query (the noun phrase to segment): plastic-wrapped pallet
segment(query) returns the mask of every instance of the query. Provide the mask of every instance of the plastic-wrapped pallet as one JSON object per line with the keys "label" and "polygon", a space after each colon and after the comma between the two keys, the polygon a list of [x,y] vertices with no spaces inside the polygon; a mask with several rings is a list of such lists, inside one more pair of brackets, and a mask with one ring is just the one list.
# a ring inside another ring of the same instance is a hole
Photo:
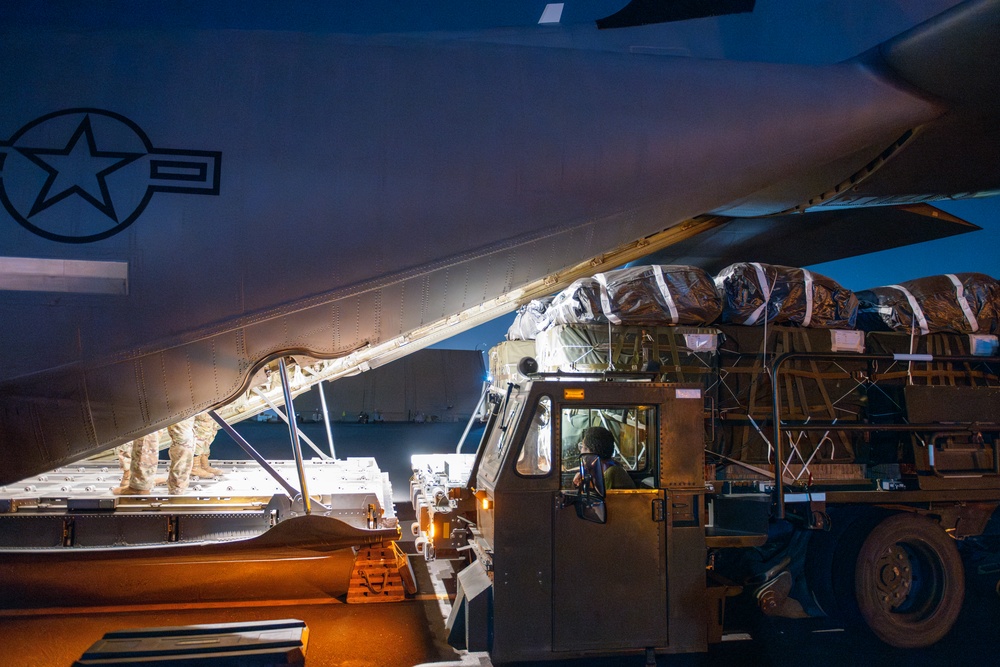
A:
{"label": "plastic-wrapped pallet", "polygon": [[518,309],[514,321],[509,328],[506,337],[509,341],[525,341],[534,340],[538,333],[548,328],[550,322],[546,312],[554,297],[546,297],[542,299],[535,299]]}
{"label": "plastic-wrapped pallet", "polygon": [[555,296],[546,312],[546,316],[551,326],[570,324],[601,323],[609,322],[603,313],[600,294],[601,286],[595,277],[587,277],[576,280]]}
{"label": "plastic-wrapped pallet", "polygon": [[715,328],[587,325],[559,325],[551,328],[540,334],[536,341],[536,359],[542,372],[571,372],[640,371],[658,369],[666,380],[681,382],[702,382],[706,387],[713,382],[707,378],[714,377],[718,332]]}
{"label": "plastic-wrapped pallet", "polygon": [[1000,329],[1000,283],[988,275],[977,273],[960,273],[933,276],[902,282],[896,285],[872,288],[858,293],[860,303],[858,326],[867,331],[894,331],[911,332],[921,335],[938,332],[969,334],[996,334]]}
{"label": "plastic-wrapped pallet", "polygon": [[547,313],[552,324],[583,324],[609,322],[613,324],[658,326],[681,325],[703,325],[716,321],[721,311],[721,304],[711,276],[698,267],[678,265],[647,265],[614,270],[576,281],[555,297]]}
{"label": "plastic-wrapped pallet", "polygon": [[777,324],[789,324],[809,328],[848,329],[854,328],[859,302],[853,293],[826,276],[804,269],[755,263],[735,263],[721,271],[714,280],[722,299],[722,322],[748,326],[770,323]]}
{"label": "plastic-wrapped pallet", "polygon": [[602,307],[607,318],[614,324],[665,326],[670,325],[702,325],[714,322],[721,312],[721,303],[714,286],[714,280],[708,273],[698,267],[679,265],[647,265],[627,268],[595,275],[601,289]]}

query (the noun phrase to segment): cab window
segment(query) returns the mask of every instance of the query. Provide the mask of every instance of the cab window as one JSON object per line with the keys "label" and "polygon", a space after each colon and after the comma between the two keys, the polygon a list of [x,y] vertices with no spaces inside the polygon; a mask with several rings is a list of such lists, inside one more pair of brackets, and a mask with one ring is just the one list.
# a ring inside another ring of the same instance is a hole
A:
{"label": "cab window", "polygon": [[655,406],[618,406],[610,407],[573,405],[562,409],[560,414],[561,458],[561,485],[565,490],[574,488],[573,479],[579,469],[580,457],[580,443],[585,429],[598,426],[605,428],[613,434],[615,443],[613,458],[616,464],[621,466],[635,482],[637,487],[650,484],[657,435]]}
{"label": "cab window", "polygon": [[482,471],[491,482],[496,480],[505,452],[509,447],[515,433],[522,401],[522,397],[516,393],[513,393],[498,405],[497,409],[498,413],[485,448],[480,465]]}
{"label": "cab window", "polygon": [[523,444],[516,463],[516,470],[520,475],[535,476],[547,475],[552,469],[551,400],[548,396],[542,396],[537,404]]}

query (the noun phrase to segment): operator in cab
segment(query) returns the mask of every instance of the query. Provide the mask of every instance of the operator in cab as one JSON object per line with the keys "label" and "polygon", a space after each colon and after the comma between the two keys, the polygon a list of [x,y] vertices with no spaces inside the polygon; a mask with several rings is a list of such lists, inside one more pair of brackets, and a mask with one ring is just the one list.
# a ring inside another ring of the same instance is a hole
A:
{"label": "operator in cab", "polygon": [[[599,470],[603,475],[604,489],[634,489],[635,485],[628,473],[613,457],[615,445],[614,435],[604,427],[597,426],[584,429],[579,445],[581,458],[589,454],[594,455],[584,464],[594,468],[595,474]],[[573,480],[574,486],[579,486],[583,482],[578,472]]]}

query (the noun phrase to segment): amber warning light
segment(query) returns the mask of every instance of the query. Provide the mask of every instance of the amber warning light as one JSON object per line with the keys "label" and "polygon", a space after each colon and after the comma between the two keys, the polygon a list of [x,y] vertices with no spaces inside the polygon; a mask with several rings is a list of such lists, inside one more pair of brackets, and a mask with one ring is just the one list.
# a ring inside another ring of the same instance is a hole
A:
{"label": "amber warning light", "polygon": [[569,388],[564,388],[564,399],[569,400],[584,400],[585,396],[585,392],[584,389],[580,388],[573,389]]}

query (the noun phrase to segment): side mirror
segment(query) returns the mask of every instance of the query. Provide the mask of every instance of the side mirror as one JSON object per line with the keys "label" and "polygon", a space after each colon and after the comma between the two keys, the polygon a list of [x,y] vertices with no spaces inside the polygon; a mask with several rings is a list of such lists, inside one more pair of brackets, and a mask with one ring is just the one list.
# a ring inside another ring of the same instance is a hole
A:
{"label": "side mirror", "polygon": [[605,497],[606,493],[604,482],[604,477],[600,459],[597,454],[587,453],[581,453],[580,458],[579,469],[580,489],[581,495],[594,495],[602,499]]}
{"label": "side mirror", "polygon": [[578,518],[588,521],[601,524],[606,523],[607,517],[606,505],[604,499],[592,494],[580,492],[563,492],[561,508],[565,508],[571,505],[575,507]]}
{"label": "side mirror", "polygon": [[581,455],[579,475],[580,484],[578,493],[564,494],[563,499],[563,506],[574,505],[578,518],[600,524],[606,523],[607,517],[606,505],[604,500],[605,492],[603,475],[600,471],[600,462],[598,456],[591,454]]}
{"label": "side mirror", "polygon": [[593,495],[582,495],[577,498],[575,505],[577,516],[581,519],[600,524],[606,523],[607,518],[606,505],[604,499]]}

